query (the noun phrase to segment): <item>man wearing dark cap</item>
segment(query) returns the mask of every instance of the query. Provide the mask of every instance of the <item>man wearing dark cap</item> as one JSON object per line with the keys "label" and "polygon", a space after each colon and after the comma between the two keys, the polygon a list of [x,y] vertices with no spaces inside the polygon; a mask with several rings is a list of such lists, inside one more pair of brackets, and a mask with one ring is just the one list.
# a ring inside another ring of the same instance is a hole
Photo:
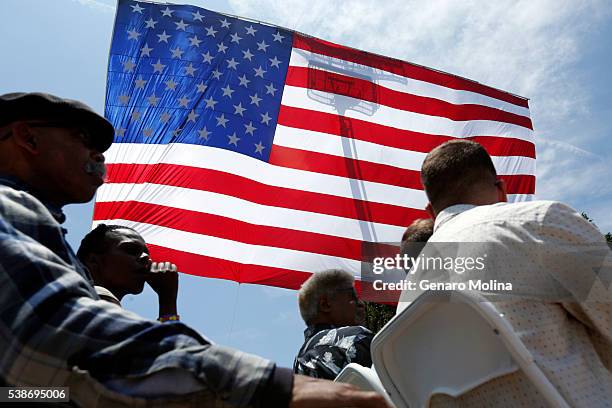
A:
{"label": "man wearing dark cap", "polygon": [[143,319],[99,298],[92,285],[90,275],[77,259],[65,240],[62,208],[65,204],[88,202],[103,181],[105,170],[103,153],[112,143],[114,130],[108,122],[82,103],[39,93],[12,93],[0,97],[0,386],[68,386],[71,401],[83,407],[177,405],[228,407],[333,407],[337,406],[386,407],[384,400],[378,394],[359,391],[351,386],[297,376],[265,359],[213,344],[193,330],[179,322],[162,323]]}

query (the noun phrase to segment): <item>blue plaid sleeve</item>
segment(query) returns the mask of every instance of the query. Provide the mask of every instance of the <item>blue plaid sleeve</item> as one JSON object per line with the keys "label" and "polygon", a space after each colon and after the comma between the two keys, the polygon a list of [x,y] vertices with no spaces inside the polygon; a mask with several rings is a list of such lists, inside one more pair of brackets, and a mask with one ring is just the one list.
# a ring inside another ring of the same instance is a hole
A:
{"label": "blue plaid sleeve", "polygon": [[[259,406],[263,390],[269,383],[275,368],[274,364],[265,359],[213,344],[183,323],[163,324],[141,318],[110,303],[99,300],[83,269],[66,243],[61,227],[44,205],[29,193],[0,185],[0,380],[7,384],[23,386],[71,386],[71,398],[80,404],[103,406],[105,402],[127,398],[103,387],[104,382],[124,378],[139,378],[168,369],[185,369],[203,383],[203,391],[191,397],[199,403],[206,401],[224,406]],[[149,401],[138,402],[146,407]],[[136,402],[132,397],[127,403]]]}

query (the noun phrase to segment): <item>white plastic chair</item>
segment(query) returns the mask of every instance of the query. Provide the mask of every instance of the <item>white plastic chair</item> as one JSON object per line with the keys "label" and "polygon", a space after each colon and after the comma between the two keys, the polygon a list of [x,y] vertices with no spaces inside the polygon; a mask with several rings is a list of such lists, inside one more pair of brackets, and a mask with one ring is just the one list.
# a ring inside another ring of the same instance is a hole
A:
{"label": "white plastic chair", "polygon": [[378,376],[397,408],[409,408],[427,407],[432,395],[442,393],[457,397],[494,378],[520,370],[524,373],[546,400],[554,407],[570,407],[534,362],[533,357],[508,323],[489,302],[476,295],[463,292],[447,292],[427,291],[385,325],[372,341],[372,357]]}
{"label": "white plastic chair", "polygon": [[350,384],[364,391],[374,391],[382,395],[392,407],[393,404],[388,394],[381,383],[374,369],[368,368],[355,363],[349,363],[337,376],[334,380],[336,382],[341,382]]}

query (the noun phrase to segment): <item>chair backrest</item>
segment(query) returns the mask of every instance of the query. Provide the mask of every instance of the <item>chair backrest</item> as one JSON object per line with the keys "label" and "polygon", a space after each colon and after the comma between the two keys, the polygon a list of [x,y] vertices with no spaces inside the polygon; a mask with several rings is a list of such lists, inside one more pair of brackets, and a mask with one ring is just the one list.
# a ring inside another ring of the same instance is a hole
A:
{"label": "chair backrest", "polygon": [[567,406],[564,400],[535,364],[532,356],[509,325],[484,298],[462,292],[443,292],[429,291],[422,295],[389,322],[374,338],[372,344],[372,356],[380,380],[398,408],[409,408],[426,407],[433,394],[441,393],[456,397],[492,379],[521,369],[548,401],[555,406]]}
{"label": "chair backrest", "polygon": [[353,385],[358,388],[365,391],[374,391],[384,396],[390,405],[394,406],[388,394],[381,383],[376,373],[373,369],[354,363],[346,365],[333,381],[347,383]]}

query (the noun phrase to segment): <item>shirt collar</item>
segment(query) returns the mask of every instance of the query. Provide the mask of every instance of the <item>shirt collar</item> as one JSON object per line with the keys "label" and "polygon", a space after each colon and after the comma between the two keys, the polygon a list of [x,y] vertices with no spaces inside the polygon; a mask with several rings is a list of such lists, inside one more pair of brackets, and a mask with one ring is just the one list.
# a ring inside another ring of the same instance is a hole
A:
{"label": "shirt collar", "polygon": [[304,334],[305,340],[307,340],[319,332],[323,330],[327,330],[337,327],[331,324],[321,323],[323,324],[317,324],[309,326],[305,329]]}
{"label": "shirt collar", "polygon": [[13,176],[0,174],[0,184],[10,187],[17,190],[21,190],[27,192],[31,194],[41,201],[41,202],[49,211],[59,224],[62,224],[66,218],[61,208],[57,206],[51,204],[40,198],[33,189],[19,179]]}
{"label": "shirt collar", "polygon": [[464,212],[473,208],[477,206],[470,204],[458,204],[446,208],[439,213],[436,217],[434,224],[434,232],[438,230],[442,225],[463,212]]}

